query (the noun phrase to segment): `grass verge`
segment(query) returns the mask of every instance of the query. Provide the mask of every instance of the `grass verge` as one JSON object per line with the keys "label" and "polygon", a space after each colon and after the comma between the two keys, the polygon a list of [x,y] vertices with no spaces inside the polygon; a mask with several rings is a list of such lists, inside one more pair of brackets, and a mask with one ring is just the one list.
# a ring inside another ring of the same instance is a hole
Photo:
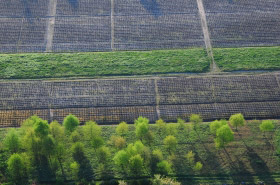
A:
{"label": "grass verge", "polygon": [[215,48],[213,52],[214,52],[214,57],[215,61],[219,67],[222,71],[226,71],[249,70],[279,70],[280,68],[280,47],[253,47],[251,48]]}
{"label": "grass verge", "polygon": [[23,54],[0,54],[0,78],[7,79],[45,78],[72,77],[90,77],[99,76],[122,75],[146,75],[153,74],[176,73],[194,72],[195,73],[209,71],[210,62],[204,49],[200,48],[191,49],[147,51],[102,52],[90,53],[81,53],[45,54],[41,53]]}

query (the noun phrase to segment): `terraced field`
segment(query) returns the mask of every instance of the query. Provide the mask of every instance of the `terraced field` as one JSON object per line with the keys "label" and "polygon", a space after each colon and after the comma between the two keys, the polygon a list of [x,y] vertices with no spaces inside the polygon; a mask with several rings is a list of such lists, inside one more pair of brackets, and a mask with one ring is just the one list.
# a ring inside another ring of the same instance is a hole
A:
{"label": "terraced field", "polygon": [[115,124],[122,121],[133,122],[138,116],[144,116],[148,118],[153,122],[160,118],[169,121],[175,121],[179,117],[186,119],[189,115],[194,113],[201,114],[204,120],[212,120],[216,119],[227,118],[232,114],[242,112],[247,119],[264,118],[278,118],[280,114],[280,73],[273,73],[272,74],[219,76],[173,77],[140,78],[122,79],[72,80],[74,81],[60,80],[50,81],[46,80],[36,81],[4,81],[0,83],[1,92],[0,95],[0,119],[1,127],[19,126],[23,120],[34,114],[50,121],[57,120],[61,122],[64,117],[70,113],[74,114],[80,118],[82,122],[89,120],[94,120],[101,124]]}

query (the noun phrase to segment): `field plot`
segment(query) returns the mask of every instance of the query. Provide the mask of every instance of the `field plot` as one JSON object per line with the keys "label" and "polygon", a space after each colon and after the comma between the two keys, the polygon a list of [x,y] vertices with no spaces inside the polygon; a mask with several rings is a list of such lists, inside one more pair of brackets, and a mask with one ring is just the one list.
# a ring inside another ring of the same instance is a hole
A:
{"label": "field plot", "polygon": [[[0,86],[2,90],[0,96],[0,110],[2,115],[0,119],[1,126],[18,125],[25,119],[37,111],[39,115],[44,115],[44,118],[50,121],[55,120],[62,121],[62,118],[71,113],[79,117],[82,122],[92,119],[102,124],[115,124],[122,121],[132,122],[139,116],[143,116],[148,117],[152,123],[161,117],[167,121],[175,121],[179,117],[186,119],[193,113],[201,114],[204,120],[210,120],[226,118],[235,113],[243,113],[247,119],[264,118],[280,118],[280,78],[278,73],[271,74],[253,75],[209,76],[195,77],[162,77],[156,79],[152,78],[118,79],[116,80],[110,79],[60,81],[21,81],[1,82]],[[23,115],[22,117],[10,116],[14,114],[19,114]]]}
{"label": "field plot", "polygon": [[280,24],[279,20],[280,12],[280,1],[262,0],[244,0],[240,1],[226,0],[205,0],[204,3],[209,29],[213,46],[216,47],[224,47],[259,46],[275,46],[280,44]]}

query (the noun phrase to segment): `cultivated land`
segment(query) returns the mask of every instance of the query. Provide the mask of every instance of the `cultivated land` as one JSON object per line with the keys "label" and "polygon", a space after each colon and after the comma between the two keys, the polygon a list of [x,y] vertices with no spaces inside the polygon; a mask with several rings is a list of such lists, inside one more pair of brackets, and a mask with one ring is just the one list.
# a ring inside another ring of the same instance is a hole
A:
{"label": "cultivated land", "polygon": [[[172,161],[173,165],[173,173],[170,175],[177,176],[185,184],[228,184],[239,184],[242,182],[249,184],[256,183],[260,181],[273,185],[280,182],[279,156],[276,155],[275,146],[275,135],[280,125],[279,121],[274,120],[275,126],[274,131],[266,133],[265,136],[259,130],[260,121],[254,120],[247,123],[244,127],[240,127],[237,133],[233,127],[234,133],[234,141],[232,142],[223,149],[215,149],[214,137],[210,132],[209,127],[209,123],[203,123],[194,131],[193,125],[188,123],[185,127],[181,127],[177,124],[171,124],[169,131],[178,139],[178,146],[174,153],[176,157],[168,158],[169,154],[163,144],[163,140],[166,136],[163,132],[159,132],[157,127],[151,124],[150,129],[154,134],[154,140],[148,144],[151,150],[159,149],[164,153],[164,158]],[[86,154],[94,171],[96,172],[98,160],[96,156],[96,152],[91,146],[89,141],[82,139],[81,142],[85,144],[86,150]],[[202,171],[198,172],[191,170],[185,156],[189,151],[193,151],[196,160],[201,162],[204,165]],[[115,130],[116,126],[102,126],[102,136],[109,147],[114,147],[110,141],[111,136],[116,135]],[[73,161],[70,148],[73,143],[69,137],[66,141],[65,164],[69,164]],[[125,138],[127,143],[134,143],[137,139],[135,135],[135,130],[134,125],[129,125],[129,131]],[[0,140],[2,140],[9,129],[0,129]],[[110,157],[109,164],[113,170],[116,167]],[[113,148],[112,156],[116,154],[117,150]],[[115,178],[123,177],[120,174],[116,173]],[[77,132],[82,133],[82,127],[79,127]],[[71,174],[68,170],[67,175]]]}

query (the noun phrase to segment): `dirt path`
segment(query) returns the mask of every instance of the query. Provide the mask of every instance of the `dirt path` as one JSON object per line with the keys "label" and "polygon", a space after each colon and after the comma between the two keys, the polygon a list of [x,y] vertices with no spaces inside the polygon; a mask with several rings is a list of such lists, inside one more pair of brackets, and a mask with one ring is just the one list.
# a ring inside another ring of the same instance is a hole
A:
{"label": "dirt path", "polygon": [[204,40],[206,48],[208,55],[212,60],[211,67],[211,72],[214,73],[218,72],[220,71],[214,60],[213,52],[211,42],[208,28],[207,23],[207,21],[203,4],[203,1],[201,0],[197,0],[197,3],[201,20],[201,24],[203,32],[204,38]]}
{"label": "dirt path", "polygon": [[55,20],[56,12],[57,0],[50,0],[49,4],[49,8],[48,12],[49,18],[47,24],[47,28],[45,37],[46,47],[46,52],[51,52],[52,50],[53,37],[54,33]]}

